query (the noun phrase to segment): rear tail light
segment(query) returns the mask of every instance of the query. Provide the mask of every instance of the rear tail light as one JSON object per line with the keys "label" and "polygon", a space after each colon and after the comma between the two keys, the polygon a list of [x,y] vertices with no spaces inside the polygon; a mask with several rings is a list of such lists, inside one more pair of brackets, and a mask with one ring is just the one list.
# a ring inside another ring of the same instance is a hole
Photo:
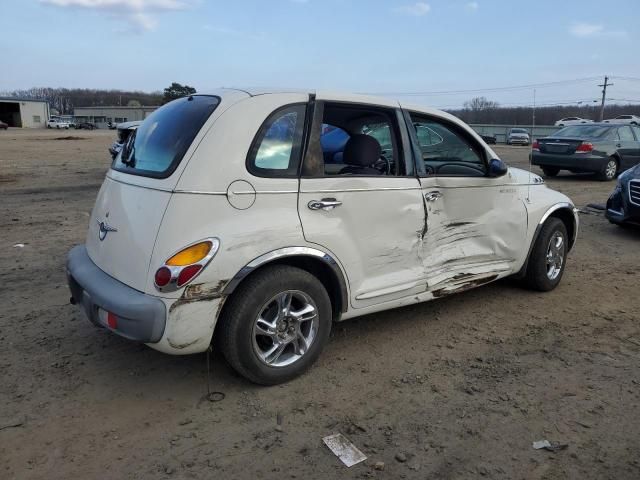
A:
{"label": "rear tail light", "polygon": [[155,272],[154,281],[156,287],[159,291],[166,292],[174,291],[184,286],[194,279],[207,265],[213,258],[218,251],[220,243],[218,239],[214,238],[210,238],[193,244],[184,248],[173,255]]}
{"label": "rear tail light", "polygon": [[538,141],[534,141],[532,144],[532,150],[537,151],[539,151],[539,145]]}
{"label": "rear tail light", "polygon": [[583,142],[576,148],[576,153],[588,153],[592,152],[594,148],[592,143],[588,142]]}
{"label": "rear tail light", "polygon": [[191,265],[186,267],[181,270],[178,276],[177,283],[177,287],[181,287],[186,284],[198,274],[202,270],[202,265],[195,264],[197,265]]}
{"label": "rear tail light", "polygon": [[155,282],[156,286],[160,287],[164,287],[169,284],[171,280],[172,274],[171,270],[165,266],[163,266],[156,271],[155,276]]}

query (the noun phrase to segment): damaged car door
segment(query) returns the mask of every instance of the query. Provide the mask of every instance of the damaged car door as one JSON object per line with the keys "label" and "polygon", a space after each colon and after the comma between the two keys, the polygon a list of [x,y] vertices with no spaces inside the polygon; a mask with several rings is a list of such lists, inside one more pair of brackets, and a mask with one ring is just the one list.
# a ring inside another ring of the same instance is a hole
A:
{"label": "damaged car door", "polygon": [[[301,179],[298,208],[305,239],[321,246],[339,260],[348,276],[352,307],[359,308],[374,305],[404,297],[425,290],[426,282],[421,254],[420,235],[424,221],[424,210],[419,181],[414,172],[408,135],[400,110],[392,105],[380,106],[353,103],[323,102],[319,94],[315,105],[308,149],[305,157]],[[323,149],[322,135],[344,138],[343,144]]]}
{"label": "damaged car door", "polygon": [[417,166],[421,181],[427,215],[423,241],[423,258],[429,289],[436,297],[462,290],[491,281],[512,271],[520,258],[527,228],[527,211],[509,172],[498,177],[492,176],[489,171],[489,151],[463,127],[452,120],[409,112],[406,116],[414,128],[411,135],[422,157]]}

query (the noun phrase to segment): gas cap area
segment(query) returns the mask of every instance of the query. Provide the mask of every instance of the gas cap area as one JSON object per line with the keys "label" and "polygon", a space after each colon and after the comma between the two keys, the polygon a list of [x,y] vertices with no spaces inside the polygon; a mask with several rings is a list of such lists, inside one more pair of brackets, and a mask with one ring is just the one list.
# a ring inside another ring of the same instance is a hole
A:
{"label": "gas cap area", "polygon": [[244,180],[235,180],[228,186],[226,194],[229,203],[236,209],[244,210],[249,208],[254,204],[256,197],[256,192],[254,187],[248,182]]}

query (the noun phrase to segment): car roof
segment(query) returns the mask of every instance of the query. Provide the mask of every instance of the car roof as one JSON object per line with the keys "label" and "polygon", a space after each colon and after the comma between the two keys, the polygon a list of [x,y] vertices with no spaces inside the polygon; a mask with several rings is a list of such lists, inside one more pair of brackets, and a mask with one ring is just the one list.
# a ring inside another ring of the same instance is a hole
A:
{"label": "car roof", "polygon": [[[381,96],[352,93],[329,90],[304,89],[288,88],[262,87],[225,87],[221,88],[197,93],[203,95],[218,95],[222,96],[227,92],[241,92],[251,97],[256,96],[272,94],[285,94],[289,93],[294,94],[314,95],[320,100],[342,102],[351,102],[393,107],[398,107],[400,104],[397,99]],[[425,111],[425,106],[416,107],[417,110]]]}

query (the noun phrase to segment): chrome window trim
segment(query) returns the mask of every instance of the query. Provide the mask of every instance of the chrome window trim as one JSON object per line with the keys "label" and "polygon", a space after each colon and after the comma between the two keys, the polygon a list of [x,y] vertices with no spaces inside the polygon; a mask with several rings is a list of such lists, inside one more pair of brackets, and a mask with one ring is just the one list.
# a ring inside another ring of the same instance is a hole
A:
{"label": "chrome window trim", "polygon": [[319,259],[329,266],[334,272],[339,283],[342,303],[342,312],[346,312],[349,305],[349,301],[346,277],[343,273],[340,266],[334,257],[327,253],[310,247],[295,246],[281,248],[264,254],[256,258],[240,269],[228,283],[222,294],[229,295],[235,290],[242,280],[259,267],[278,259],[296,256],[309,256]]}

